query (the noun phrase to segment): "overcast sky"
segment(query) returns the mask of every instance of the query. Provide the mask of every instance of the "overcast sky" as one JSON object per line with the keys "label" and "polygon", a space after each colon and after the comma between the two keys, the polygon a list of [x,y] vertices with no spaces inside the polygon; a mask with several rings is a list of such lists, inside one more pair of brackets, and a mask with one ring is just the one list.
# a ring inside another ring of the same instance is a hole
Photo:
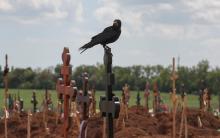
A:
{"label": "overcast sky", "polygon": [[83,64],[88,64],[92,65],[98,62],[102,63],[103,55],[103,49],[100,45],[80,55],[78,48],[90,40],[92,36],[100,32],[106,27],[111,25],[114,19],[119,18],[122,22],[122,34],[118,41],[110,45],[113,49],[114,58],[113,65],[128,66],[136,64],[149,65],[161,64],[166,66],[171,64],[171,58],[180,56],[180,65],[193,66],[203,59],[209,60],[212,67],[220,65],[220,0],[97,0],[99,1],[91,0],[0,0],[0,65],[4,66],[4,56],[6,52],[9,56],[9,65],[17,67],[43,67],[54,66],[61,62],[61,54],[64,47],[69,47],[71,55],[71,65],[76,66]]}

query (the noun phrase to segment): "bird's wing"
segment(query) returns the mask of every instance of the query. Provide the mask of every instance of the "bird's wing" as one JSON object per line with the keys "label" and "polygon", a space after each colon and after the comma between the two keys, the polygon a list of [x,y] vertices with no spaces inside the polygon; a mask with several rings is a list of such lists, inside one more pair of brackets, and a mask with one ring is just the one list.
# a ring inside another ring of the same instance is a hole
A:
{"label": "bird's wing", "polygon": [[113,29],[110,27],[107,28],[101,33],[92,38],[91,42],[96,43],[100,43],[100,44],[105,42],[105,41],[110,39],[116,35],[117,35],[117,32]]}
{"label": "bird's wing", "polygon": [[92,37],[91,39],[94,39],[101,34],[105,32],[108,32],[112,30],[112,26],[110,26],[106,28],[103,30],[104,31]]}

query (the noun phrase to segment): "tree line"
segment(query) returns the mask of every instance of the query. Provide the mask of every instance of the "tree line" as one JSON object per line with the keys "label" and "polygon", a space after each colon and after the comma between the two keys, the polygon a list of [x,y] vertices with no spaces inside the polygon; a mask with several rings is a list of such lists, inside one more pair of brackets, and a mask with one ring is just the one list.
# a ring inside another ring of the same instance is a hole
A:
{"label": "tree line", "polygon": [[[135,65],[126,67],[114,66],[113,71],[115,75],[115,79],[114,90],[121,90],[125,83],[129,84],[131,90],[135,90],[144,91],[147,80],[151,85],[150,88],[152,91],[153,83],[157,82],[159,91],[164,92],[170,92],[172,84],[171,78],[172,70],[172,65],[165,67],[161,65]],[[184,84],[187,91],[187,93],[198,93],[199,89],[204,86],[208,88],[213,94],[218,94],[220,85],[220,68],[211,68],[207,60],[201,60],[197,65],[190,67],[182,66],[178,66],[176,70],[177,72],[178,78],[176,82],[177,92],[182,83]],[[37,68],[38,69],[26,68],[17,68],[11,67],[9,74],[9,88],[22,89],[43,89],[47,88],[51,89],[55,89],[56,83],[57,78],[60,77],[60,71],[61,65],[57,65],[54,67],[49,67],[45,69]],[[103,64],[98,63],[95,65],[81,65],[73,68],[71,76],[72,79],[76,80],[77,85],[81,90],[82,84],[82,73],[86,71],[89,75],[89,86],[90,88],[94,87],[98,90],[105,90],[105,68]],[[0,67],[0,87],[3,88],[3,73],[4,67]]]}

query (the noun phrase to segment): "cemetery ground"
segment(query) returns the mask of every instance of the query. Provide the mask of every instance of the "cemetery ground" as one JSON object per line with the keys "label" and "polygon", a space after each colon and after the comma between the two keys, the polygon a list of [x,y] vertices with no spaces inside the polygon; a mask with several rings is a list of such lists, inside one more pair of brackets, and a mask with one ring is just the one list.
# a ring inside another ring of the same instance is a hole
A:
{"label": "cemetery ground", "polygon": [[[136,99],[137,91],[131,91],[130,94],[131,98],[129,102],[128,119],[124,120],[125,126],[122,125],[115,127],[115,138],[152,138],[150,137],[158,138],[164,138],[171,137],[172,125],[172,113],[157,113],[154,117],[149,114],[147,115],[143,106],[136,107]],[[211,113],[205,111],[201,116],[201,122],[203,123],[203,127],[199,129],[198,124],[197,117],[200,113],[198,107],[199,107],[198,96],[194,95],[187,95],[188,101],[187,103],[190,108],[187,112],[188,128],[188,137],[199,138],[220,138],[220,133],[217,131],[220,127],[220,122],[219,118],[214,117]],[[50,128],[49,132],[46,132],[44,128],[44,124],[42,120],[43,112],[33,113],[32,117],[31,130],[31,137],[42,138],[46,137],[49,138],[62,138],[61,132],[62,128],[62,123],[56,124],[56,113],[52,111],[48,111],[48,128]],[[15,116],[11,117],[8,122],[8,138],[22,138],[27,137],[27,113],[25,112],[21,113],[19,117]],[[102,138],[103,117],[102,119],[99,113],[95,116],[90,118],[87,128],[88,130],[88,138]],[[20,93],[20,97],[23,98],[25,110],[32,109],[32,105],[30,101],[32,94],[32,90],[23,89],[17,90],[10,89],[9,93],[13,94],[17,94],[18,90]],[[78,138],[78,129],[75,124],[72,123],[71,127],[69,129],[68,133],[68,137]],[[43,99],[45,90],[35,90],[39,109]],[[57,98],[57,94],[55,90],[50,91],[52,97],[54,106],[54,110],[56,108]],[[161,93],[164,103],[170,105],[169,94],[167,93]],[[180,112],[177,112],[177,121],[176,125],[177,129],[177,136],[179,132],[181,116]],[[96,91],[96,106],[98,110],[99,96],[104,95],[104,91]],[[217,109],[218,105],[217,96],[212,96],[212,107]],[[4,136],[4,122],[3,119],[0,123],[0,138]],[[121,97],[121,91],[114,91],[117,96]],[[152,106],[152,95],[150,95],[150,100],[149,102],[151,108]],[[3,98],[3,88],[0,92],[0,98]],[[144,91],[139,94],[143,97]],[[143,99],[141,99],[141,105],[143,105]],[[116,120],[114,124],[117,124]],[[2,108],[3,103],[1,103]]]}

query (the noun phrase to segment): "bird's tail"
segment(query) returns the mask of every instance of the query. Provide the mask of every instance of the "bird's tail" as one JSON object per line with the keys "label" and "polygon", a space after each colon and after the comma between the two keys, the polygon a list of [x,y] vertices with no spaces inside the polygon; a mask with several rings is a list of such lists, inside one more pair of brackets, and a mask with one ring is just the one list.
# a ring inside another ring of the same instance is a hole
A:
{"label": "bird's tail", "polygon": [[86,50],[89,48],[93,47],[93,44],[90,42],[88,43],[83,46],[79,48],[79,51],[81,51],[80,54],[81,54]]}

